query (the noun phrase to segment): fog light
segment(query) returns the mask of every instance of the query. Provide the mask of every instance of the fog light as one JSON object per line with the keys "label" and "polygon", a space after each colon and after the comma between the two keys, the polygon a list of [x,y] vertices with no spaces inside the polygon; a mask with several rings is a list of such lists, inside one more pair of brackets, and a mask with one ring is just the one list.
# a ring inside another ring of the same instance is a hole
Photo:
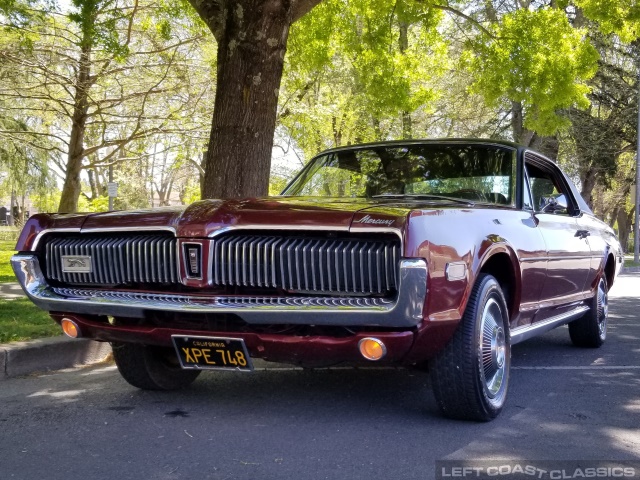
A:
{"label": "fog light", "polygon": [[379,340],[375,338],[368,337],[360,340],[358,345],[361,354],[367,359],[373,361],[379,360],[385,356],[387,352],[385,345]]}
{"label": "fog light", "polygon": [[80,331],[77,325],[71,320],[67,318],[63,318],[61,321],[61,326],[64,333],[68,336],[72,338],[78,338],[80,335]]}

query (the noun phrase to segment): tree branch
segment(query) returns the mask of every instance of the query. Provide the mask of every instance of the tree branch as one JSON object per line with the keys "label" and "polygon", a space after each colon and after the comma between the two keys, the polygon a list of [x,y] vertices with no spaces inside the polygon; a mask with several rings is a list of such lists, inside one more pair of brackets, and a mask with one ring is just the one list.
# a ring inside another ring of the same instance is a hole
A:
{"label": "tree branch", "polygon": [[466,14],[461,11],[447,5],[443,5],[435,4],[431,3],[430,6],[434,8],[446,11],[462,18],[472,23],[480,29],[484,33],[491,38],[495,38],[495,35],[491,32],[484,26],[480,22]]}
{"label": "tree branch", "polygon": [[292,2],[292,23],[295,22],[310,11],[317,5],[322,1],[320,0],[296,0]]}
{"label": "tree branch", "polygon": [[189,2],[213,34],[217,41],[220,42],[222,38],[224,27],[226,14],[226,2],[223,0],[189,0]]}

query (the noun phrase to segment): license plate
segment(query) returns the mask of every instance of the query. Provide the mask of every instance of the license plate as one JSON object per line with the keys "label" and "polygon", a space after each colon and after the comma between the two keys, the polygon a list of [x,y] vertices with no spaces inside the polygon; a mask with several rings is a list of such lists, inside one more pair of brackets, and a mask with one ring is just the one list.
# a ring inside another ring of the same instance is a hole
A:
{"label": "license plate", "polygon": [[218,337],[206,337],[173,335],[172,339],[182,367],[186,369],[209,369],[250,371],[254,369],[243,339]]}

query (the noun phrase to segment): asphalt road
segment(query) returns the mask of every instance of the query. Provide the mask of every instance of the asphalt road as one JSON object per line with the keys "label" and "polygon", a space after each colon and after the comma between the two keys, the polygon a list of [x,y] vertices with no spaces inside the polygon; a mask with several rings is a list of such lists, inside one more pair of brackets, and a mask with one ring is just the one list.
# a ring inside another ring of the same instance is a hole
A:
{"label": "asphalt road", "polygon": [[110,365],[0,382],[0,479],[120,479],[432,479],[437,459],[602,460],[640,460],[640,275],[620,277],[612,292],[609,337],[602,349],[584,350],[572,347],[565,327],[514,347],[512,357],[513,368],[508,403],[500,418],[485,424],[456,422],[440,418],[425,372],[401,369],[264,370],[246,374],[206,372],[189,390],[177,393],[142,392],[129,387]]}

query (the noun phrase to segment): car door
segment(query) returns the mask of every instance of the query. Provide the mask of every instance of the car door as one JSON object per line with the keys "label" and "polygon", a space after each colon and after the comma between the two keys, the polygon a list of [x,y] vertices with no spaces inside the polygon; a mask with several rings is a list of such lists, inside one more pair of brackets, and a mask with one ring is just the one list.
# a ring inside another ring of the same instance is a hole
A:
{"label": "car door", "polygon": [[529,153],[525,154],[525,170],[535,219],[545,242],[547,263],[546,274],[540,297],[540,309],[534,318],[534,322],[559,314],[574,307],[575,302],[582,301],[584,288],[591,269],[591,251],[588,238],[580,228],[577,218],[580,212],[571,191],[559,169],[549,161]]}

